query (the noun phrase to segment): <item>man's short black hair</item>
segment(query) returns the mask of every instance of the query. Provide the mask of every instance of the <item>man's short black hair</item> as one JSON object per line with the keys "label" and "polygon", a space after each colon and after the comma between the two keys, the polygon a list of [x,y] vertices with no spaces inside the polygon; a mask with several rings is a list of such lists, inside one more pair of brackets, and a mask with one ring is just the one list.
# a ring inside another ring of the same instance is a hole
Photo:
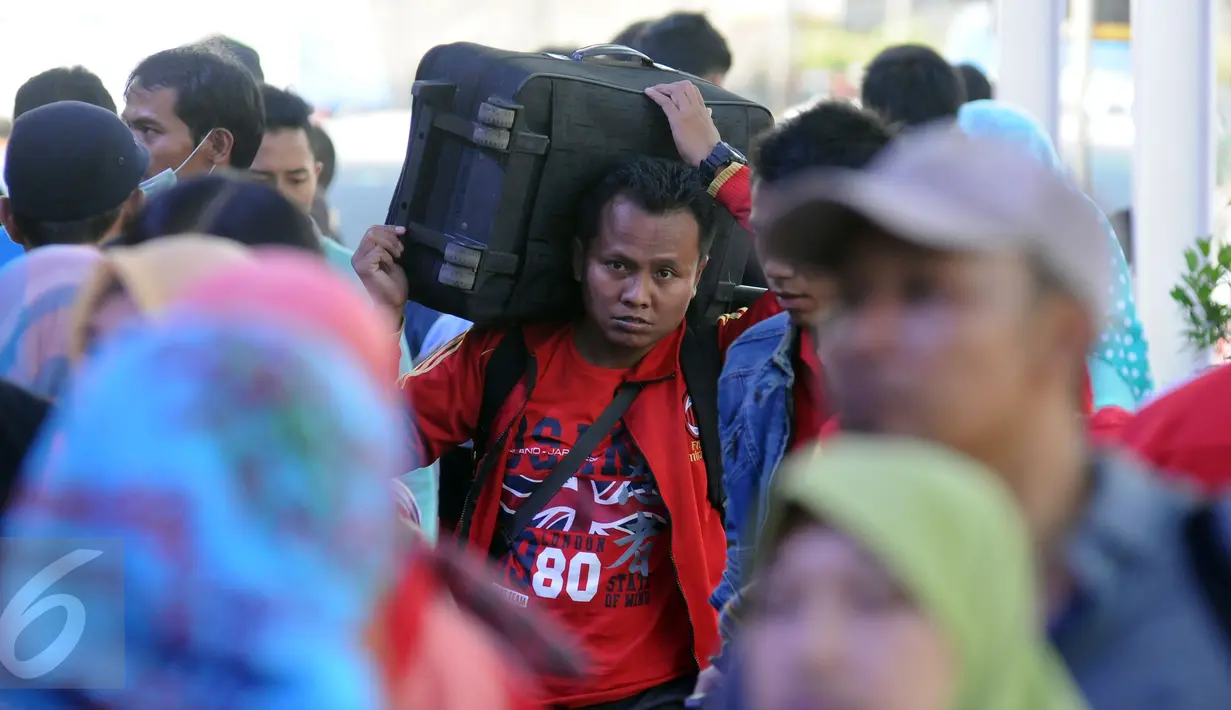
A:
{"label": "man's short black hair", "polygon": [[617,197],[625,198],[647,213],[653,215],[662,215],[680,211],[689,211],[697,221],[700,232],[700,255],[707,256],[714,239],[714,202],[707,192],[698,169],[676,160],[642,157],[618,166],[610,172],[583,198],[578,215],[578,236],[587,249],[600,232],[605,209]]}
{"label": "man's short black hair", "polygon": [[116,224],[121,216],[125,204],[121,204],[104,212],[84,219],[62,222],[43,222],[12,211],[12,218],[22,237],[31,249],[54,244],[79,245],[91,245],[98,244]]}
{"label": "man's short black hair", "polygon": [[894,130],[874,112],[862,109],[845,100],[825,100],[815,105],[772,128],[758,139],[750,156],[753,173],[757,179],[766,183],[775,183],[808,169],[829,167],[859,169],[867,165],[891,140]]}
{"label": "man's short black hair", "polygon": [[645,28],[652,24],[653,20],[646,19],[633,22],[622,30],[613,38],[612,43],[631,47],[635,46],[636,41]]}
{"label": "man's short black hair", "polygon": [[229,239],[250,246],[277,245],[298,248],[321,254],[320,242],[310,218],[275,189],[253,178],[249,174],[232,171],[226,174],[214,174],[190,178],[151,199],[142,211],[128,223],[117,244],[134,245],[162,237],[188,233],[203,233]]}
{"label": "man's short black hair", "polygon": [[928,46],[908,44],[892,46],[879,53],[867,67],[861,88],[861,99],[864,106],[878,112],[890,121],[908,126],[917,126],[939,119],[953,119],[966,100],[965,91],[960,75],[942,56]]}
{"label": "man's short black hair", "polygon": [[732,55],[726,40],[702,13],[676,12],[649,24],[643,28],[631,46],[647,55],[656,62],[699,77],[728,73],[732,64]]}
{"label": "man's short black hair", "polygon": [[259,88],[251,73],[231,57],[205,44],[194,44],[161,51],[144,59],[129,76],[125,92],[134,86],[145,90],[170,89],[176,91],[175,113],[188,127],[194,143],[200,143],[211,130],[221,128],[229,130],[235,139],[230,158],[232,167],[242,169],[250,167],[263,139],[264,129],[264,108]]}
{"label": "man's short black hair", "polygon": [[12,118],[15,120],[28,111],[56,102],[70,100],[78,101],[100,107],[114,113],[118,107],[98,76],[81,66],[53,68],[31,77],[16,92]]}
{"label": "man's short black hair", "polygon": [[991,99],[995,96],[989,79],[980,69],[969,63],[958,64],[956,68],[962,78],[967,101]]}
{"label": "man's short black hair", "polygon": [[310,137],[312,132],[310,120],[312,108],[303,98],[289,91],[283,90],[268,84],[261,84],[261,91],[265,114],[265,131],[273,131],[287,129],[301,129]]}
{"label": "man's short black hair", "polygon": [[223,50],[249,71],[257,82],[264,82],[264,76],[259,54],[254,48],[230,37],[222,35],[212,35],[201,42],[204,44],[219,48]]}

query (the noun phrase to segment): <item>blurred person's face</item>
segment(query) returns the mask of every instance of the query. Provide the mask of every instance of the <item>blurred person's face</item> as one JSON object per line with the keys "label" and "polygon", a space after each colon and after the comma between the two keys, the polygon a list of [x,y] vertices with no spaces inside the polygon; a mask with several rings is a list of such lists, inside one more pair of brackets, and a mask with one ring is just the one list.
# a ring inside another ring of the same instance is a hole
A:
{"label": "blurred person's face", "polygon": [[829,373],[830,393],[845,429],[915,436],[939,441],[983,460],[991,460],[1006,445],[1047,381],[1045,375],[1057,376],[1051,340],[1037,321],[1037,290],[1027,260],[1016,256],[934,252],[871,231],[854,240],[850,256],[841,268],[838,305],[818,337],[818,352]]}
{"label": "blurred person's face", "polygon": [[846,536],[813,522],[791,532],[777,549],[775,559],[758,580],[760,597],[744,631],[747,704],[760,710],[945,710],[954,706],[957,682],[957,659],[944,634],[879,562]]}
{"label": "blurred person's face", "polygon": [[789,313],[793,324],[807,326],[815,325],[822,320],[824,315],[830,312],[836,300],[837,283],[834,277],[814,270],[794,266],[786,260],[767,254],[760,260],[770,290],[775,294],[781,307]]}
{"label": "blurred person's face", "polygon": [[276,188],[286,197],[306,211],[310,211],[315,197],[319,176],[322,166],[314,157],[308,135],[302,129],[282,129],[266,132],[250,170]]}
{"label": "blurred person's face", "polygon": [[[757,255],[770,290],[777,298],[780,306],[789,313],[793,324],[806,326],[815,325],[825,313],[829,312],[837,300],[837,282],[833,277],[816,270],[796,265],[770,252],[764,240],[754,240]],[[758,183],[753,189],[753,211],[755,215],[771,210],[771,192]]]}
{"label": "blurred person's face", "polygon": [[199,144],[193,140],[189,127],[176,115],[175,108],[178,91],[166,88],[144,89],[134,83],[125,94],[125,105],[121,117],[130,128],[136,140],[148,149],[151,159],[146,178],[151,177],[167,169],[175,170],[181,178],[210,172],[219,165],[228,165],[232,138],[228,130],[217,128],[209,132]]}
{"label": "blurred person's face", "polygon": [[628,199],[618,196],[604,209],[599,231],[587,249],[578,241],[574,251],[574,274],[582,283],[589,325],[597,329],[607,343],[626,353],[643,354],[682,323],[699,281],[704,264],[700,252],[700,227],[694,215],[686,209],[656,216],[649,214]]}

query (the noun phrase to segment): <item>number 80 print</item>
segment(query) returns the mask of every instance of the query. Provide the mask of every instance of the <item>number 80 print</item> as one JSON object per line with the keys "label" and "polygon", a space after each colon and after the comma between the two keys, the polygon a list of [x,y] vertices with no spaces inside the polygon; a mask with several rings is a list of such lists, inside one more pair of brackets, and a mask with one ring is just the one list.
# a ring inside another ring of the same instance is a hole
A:
{"label": "number 80 print", "polygon": [[542,598],[551,599],[557,598],[563,589],[573,601],[581,603],[589,602],[597,595],[601,573],[601,562],[594,552],[578,552],[568,559],[563,550],[553,547],[546,547],[538,555],[535,561],[532,587],[536,595]]}

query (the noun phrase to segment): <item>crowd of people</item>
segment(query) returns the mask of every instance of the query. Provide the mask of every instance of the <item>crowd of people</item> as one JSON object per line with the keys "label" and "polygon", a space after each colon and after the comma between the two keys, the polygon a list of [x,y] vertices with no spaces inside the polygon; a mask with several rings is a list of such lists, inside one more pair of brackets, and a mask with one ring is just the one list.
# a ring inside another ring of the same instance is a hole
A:
{"label": "crowd of people", "polygon": [[[122,584],[83,565],[50,588],[92,608],[93,637],[123,641],[72,654],[42,674],[17,674],[20,653],[4,651],[0,708],[199,708],[721,710],[1224,710],[1231,705],[1231,513],[1225,366],[1157,396],[1121,243],[1103,213],[1071,183],[1048,135],[1027,115],[994,99],[987,78],[918,44],[889,47],[867,66],[859,102],[820,99],[758,137],[747,160],[724,144],[693,81],[722,82],[733,61],[725,40],[702,14],[678,13],[628,27],[613,39],[686,73],[645,91],[666,115],[679,155],[619,163],[578,197],[570,264],[580,306],[574,320],[479,326],[408,302],[404,225],[373,225],[353,252],[340,243],[323,192],[333,174],[333,150],[302,97],[264,83],[256,51],[222,37],[164,50],[137,64],[118,108],[94,75],[77,66],[33,76],[16,96],[0,216],[12,252],[0,269],[0,498],[6,539],[123,540]],[[701,325],[689,314],[722,210],[749,231],[767,293],[750,306]],[[711,329],[722,367],[702,384],[688,368],[703,326]],[[49,559],[0,553],[0,588],[34,577]],[[14,650],[31,608],[0,616],[0,643]],[[514,361],[516,386],[490,402],[488,377]],[[716,420],[721,460],[706,451],[701,428]],[[474,465],[467,473],[435,466],[457,450]],[[716,411],[703,412],[694,392],[716,387]],[[440,477],[466,495],[445,511]]]}

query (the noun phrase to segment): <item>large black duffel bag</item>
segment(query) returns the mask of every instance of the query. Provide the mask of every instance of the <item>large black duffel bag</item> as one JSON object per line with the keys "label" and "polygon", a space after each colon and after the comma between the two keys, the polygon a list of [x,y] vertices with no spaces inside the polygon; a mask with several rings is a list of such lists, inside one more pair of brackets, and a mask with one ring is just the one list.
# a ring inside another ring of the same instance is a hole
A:
{"label": "large black duffel bag", "polygon": [[[772,114],[765,108],[697,78],[657,65],[627,47],[604,45],[583,49],[570,56],[511,52],[468,43],[437,46],[422,59],[417,72],[409,148],[386,223],[407,228],[402,264],[409,278],[412,301],[483,324],[504,324],[571,316],[580,303],[570,265],[575,206],[582,192],[618,162],[642,155],[679,158],[664,113],[642,91],[649,86],[689,78],[697,84],[725,141],[744,152],[755,135],[772,126]],[[731,309],[751,252],[751,238],[724,210],[719,209],[718,233],[692,311],[697,317],[711,317]]]}

